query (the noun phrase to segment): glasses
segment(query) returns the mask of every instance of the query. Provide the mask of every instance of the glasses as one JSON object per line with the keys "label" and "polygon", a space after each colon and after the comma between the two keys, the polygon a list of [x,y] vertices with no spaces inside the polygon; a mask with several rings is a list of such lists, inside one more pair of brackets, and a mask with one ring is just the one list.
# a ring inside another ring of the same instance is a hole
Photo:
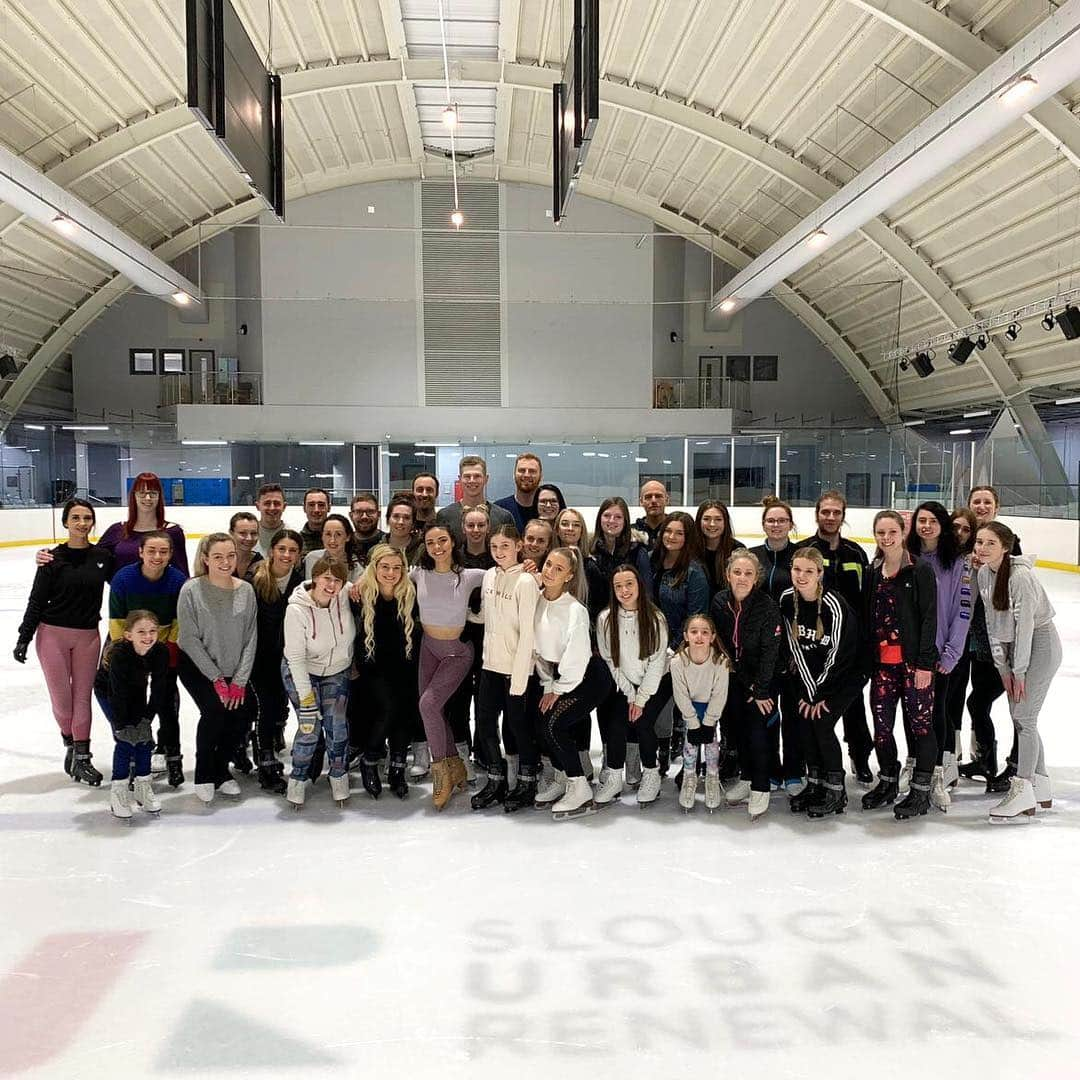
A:
{"label": "glasses", "polygon": [[539,498],[538,501],[538,505],[553,506],[557,506],[559,501],[555,498]]}
{"label": "glasses", "polygon": [[378,516],[378,510],[374,508],[370,508],[366,509],[357,509],[353,511],[357,516],[365,517]]}

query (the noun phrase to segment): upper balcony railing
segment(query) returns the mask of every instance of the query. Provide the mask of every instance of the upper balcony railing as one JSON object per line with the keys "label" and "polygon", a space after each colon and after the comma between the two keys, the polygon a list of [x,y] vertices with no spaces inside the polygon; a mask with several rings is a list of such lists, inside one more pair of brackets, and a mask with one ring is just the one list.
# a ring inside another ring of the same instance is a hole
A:
{"label": "upper balcony railing", "polygon": [[163,407],[192,404],[223,405],[256,405],[262,403],[261,373],[246,372],[228,373],[185,372],[165,374],[161,377],[159,387],[159,405]]}
{"label": "upper balcony railing", "polygon": [[653,378],[653,407],[659,409],[700,409],[719,408],[750,412],[750,385],[745,382],[720,378]]}

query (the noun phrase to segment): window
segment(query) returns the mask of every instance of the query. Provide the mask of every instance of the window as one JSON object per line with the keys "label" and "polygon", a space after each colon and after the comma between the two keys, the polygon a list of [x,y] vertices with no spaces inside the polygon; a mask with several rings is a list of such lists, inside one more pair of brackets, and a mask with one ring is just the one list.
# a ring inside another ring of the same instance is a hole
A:
{"label": "window", "polygon": [[160,350],[160,367],[159,369],[162,374],[173,373],[183,373],[185,370],[185,350]]}
{"label": "window", "polygon": [[753,359],[753,382],[778,381],[778,357],[774,355],[755,355]]}
{"label": "window", "polygon": [[737,381],[750,382],[751,357],[747,355],[728,355],[726,359],[726,374],[728,379]]}
{"label": "window", "polygon": [[156,352],[152,349],[131,349],[129,352],[130,374],[156,374]]}

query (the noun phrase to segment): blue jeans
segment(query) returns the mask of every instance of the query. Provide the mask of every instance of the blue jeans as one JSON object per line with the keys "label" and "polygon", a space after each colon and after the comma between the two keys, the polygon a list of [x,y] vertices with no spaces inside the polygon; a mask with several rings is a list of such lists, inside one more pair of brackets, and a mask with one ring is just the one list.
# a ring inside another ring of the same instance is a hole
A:
{"label": "blue jeans", "polygon": [[[329,766],[329,776],[340,777],[346,774],[346,754],[348,739],[347,705],[349,690],[349,673],[347,669],[337,674],[325,676],[310,675],[310,680],[321,716]],[[316,728],[308,734],[299,729],[293,741],[292,754],[292,779],[307,780],[313,754],[319,738],[319,732]],[[282,676],[285,689],[299,717],[299,698],[287,662],[282,660]]]}

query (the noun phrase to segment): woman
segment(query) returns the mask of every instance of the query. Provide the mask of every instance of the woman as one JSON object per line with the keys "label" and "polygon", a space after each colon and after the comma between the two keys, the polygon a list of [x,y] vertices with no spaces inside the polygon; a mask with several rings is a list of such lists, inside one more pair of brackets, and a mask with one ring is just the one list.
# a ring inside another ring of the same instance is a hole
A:
{"label": "woman", "polygon": [[581,599],[585,594],[584,568],[576,548],[559,547],[548,556],[542,572],[543,587],[536,609],[534,624],[535,642],[534,647],[537,684],[529,699],[530,712],[538,726],[556,768],[554,778],[537,791],[535,805],[540,809],[551,809],[555,821],[595,813],[591,786],[584,773],[575,734],[589,722],[590,713],[611,693],[612,683],[605,663],[592,653],[589,614]]}
{"label": "woman", "polygon": [[856,615],[838,592],[824,592],[824,559],[819,549],[806,545],[795,552],[791,561],[792,587],[783,593],[778,604],[785,628],[793,673],[792,699],[798,719],[808,771],[807,787],[788,801],[792,812],[806,811],[813,819],[843,812],[847,804],[842,752],[834,727],[854,698],[862,692],[861,641]]}
{"label": "woman", "polygon": [[574,547],[578,549],[582,557],[583,566],[587,560],[590,543],[590,539],[585,521],[580,512],[570,507],[558,513],[554,523],[555,537],[553,543],[557,546]]}
{"label": "woman", "polygon": [[949,716],[948,705],[951,679],[960,659],[964,655],[970,622],[972,584],[970,566],[961,555],[947,510],[940,502],[928,501],[917,505],[907,540],[907,547],[913,558],[920,558],[931,567],[936,580],[937,606],[936,646],[939,655],[934,678],[934,724],[937,753],[931,787],[931,801],[939,809],[946,810],[951,802],[948,789],[956,784],[959,777],[955,746],[955,733]]}
{"label": "woman", "polygon": [[267,557],[253,567],[247,577],[255,592],[257,613],[257,641],[250,682],[258,707],[258,712],[253,749],[257,763],[259,784],[263,789],[276,794],[284,794],[287,789],[283,766],[277,757],[277,751],[284,749],[284,730],[288,714],[289,703],[281,674],[281,662],[284,651],[284,619],[290,597],[306,578],[298,566],[304,542],[299,533],[289,529],[279,529],[271,539]]}
{"label": "woman", "polygon": [[642,535],[632,530],[629,511],[625,500],[618,496],[605,499],[600,505],[596,520],[594,536],[585,567],[588,592],[587,597],[591,625],[609,601],[612,574],[616,566],[627,563],[637,570],[648,593],[652,592],[652,574],[648,548]]}
{"label": "woman", "polygon": [[322,733],[328,759],[331,796],[341,808],[350,796],[346,756],[348,741],[347,708],[355,626],[347,590],[348,570],[345,561],[324,555],[312,567],[311,579],[292,592],[284,617],[284,658],[280,666],[285,689],[297,714],[298,731],[293,743],[292,770],[285,796],[297,811],[303,808],[312,756]]}
{"label": "woman", "polygon": [[974,513],[966,507],[954,509],[951,515],[951,525],[960,556],[966,561],[967,572],[971,582],[972,602],[970,614],[968,641],[950,676],[947,693],[946,710],[953,741],[953,750],[958,768],[958,775],[972,780],[971,772],[980,768],[978,761],[960,765],[962,758],[962,732],[964,707],[970,679],[971,651],[971,621],[975,610],[980,604],[973,563],[974,544],[977,527]]}
{"label": "woman", "polygon": [[423,540],[416,530],[416,504],[412,495],[404,493],[395,495],[391,499],[386,510],[388,531],[387,544],[403,552],[409,565],[413,565],[423,551]]}
{"label": "woman", "polygon": [[990,822],[1023,822],[1035,814],[1036,805],[1047,810],[1052,806],[1052,793],[1037,722],[1051,682],[1062,661],[1062,647],[1053,620],[1055,612],[1033,572],[1031,559],[1010,555],[1016,540],[1010,529],[999,522],[988,522],[978,529],[975,548],[979,559],[978,586],[985,610],[990,646],[1007,694],[1016,737],[1017,755],[1016,771],[1005,798],[990,810]]}
{"label": "woman", "polygon": [[458,744],[445,711],[447,703],[470,671],[473,658],[473,645],[461,639],[468,616],[469,602],[474,590],[481,587],[485,570],[464,568],[452,533],[444,524],[431,524],[424,535],[425,550],[409,573],[416,589],[423,632],[419,662],[419,708],[430,753],[433,782],[433,804],[438,811],[444,808],[455,790],[466,790],[467,772],[462,756],[468,749],[464,742]]}
{"label": "woman", "polygon": [[371,550],[368,564],[359,584],[359,614],[354,655],[358,675],[355,693],[371,712],[360,767],[364,789],[375,799],[382,791],[377,765],[388,743],[390,756],[387,778],[390,791],[401,800],[407,798],[409,793],[405,770],[407,748],[417,724],[417,689],[420,642],[420,620],[415,591],[402,552],[382,543]]}
{"label": "woman", "polygon": [[668,673],[668,621],[661,610],[652,603],[636,570],[626,563],[616,569],[612,579],[612,603],[598,616],[596,637],[600,655],[607,665],[615,684],[613,690],[596,710],[606,752],[606,773],[594,797],[597,806],[609,805],[621,795],[623,784],[623,771],[628,740],[632,733],[639,747],[642,771],[637,800],[640,807],[652,803],[660,795],[661,779],[658,763],[656,726],[661,713],[672,697],[671,679]]}
{"label": "woman", "polygon": [[940,657],[936,645],[937,600],[935,575],[927,561],[915,561],[904,546],[904,520],[896,511],[884,510],[875,515],[873,529],[878,548],[868,576],[864,644],[868,651],[865,663],[870,673],[870,704],[874,720],[876,753],[880,768],[879,783],[862,798],[863,810],[876,809],[896,801],[899,782],[897,752],[893,731],[897,703],[901,704],[914,769],[907,796],[893,808],[898,820],[926,814],[930,805],[931,776],[937,749],[934,731],[934,672]]}
{"label": "woman", "polygon": [[698,506],[695,521],[698,537],[698,546],[702,553],[702,564],[709,582],[711,599],[724,587],[727,563],[735,550],[746,546],[735,538],[732,531],[729,512],[724,503],[717,500],[706,500]]}
{"label": "woman", "polygon": [[762,527],[766,538],[763,544],[750,549],[762,564],[764,575],[762,586],[775,602],[791,587],[791,564],[795,549],[789,537],[793,528],[793,514],[790,506],[773,496],[767,496],[763,501]]}
{"label": "woman", "polygon": [[95,526],[95,509],[85,499],[75,498],[66,501],[60,519],[68,534],[67,541],[49,550],[49,560],[38,565],[13,654],[15,661],[25,663],[30,642],[36,637],[36,650],[65,749],[64,770],[74,781],[97,787],[101,784],[102,774],[93,767],[90,747],[91,697],[97,670],[101,642],[98,628],[104,587],[114,571],[113,554],[88,540]]}
{"label": "woman", "polygon": [[321,559],[330,558],[346,563],[349,583],[358,581],[363,572],[363,567],[353,548],[354,528],[350,520],[342,514],[332,513],[326,516],[321,535],[322,548],[310,551],[304,558],[304,571],[305,579],[311,579],[314,565]]}
{"label": "woman", "polygon": [[462,516],[462,530],[465,542],[461,551],[462,565],[466,568],[488,570],[494,565],[488,546],[489,536],[491,529],[489,510],[484,506],[478,506],[466,510]]}
{"label": "woman", "polygon": [[538,487],[536,497],[537,518],[550,524],[554,530],[556,519],[561,512],[566,509],[566,502],[560,488],[553,484],[545,483]]}
{"label": "woman", "polygon": [[138,561],[139,534],[156,530],[165,530],[169,535],[173,544],[171,564],[187,577],[189,572],[184,531],[179,525],[166,520],[164,494],[160,479],[153,472],[144,472],[136,476],[129,491],[127,521],[110,526],[100,538],[99,545],[113,553],[116,570]]}
{"label": "woman", "polygon": [[[478,750],[488,772],[487,784],[471,798],[471,808],[478,811],[500,803],[508,813],[532,805],[535,796],[539,751],[532,729],[526,723],[525,696],[533,663],[534,619],[539,591],[534,577],[520,563],[522,542],[515,526],[503,524],[494,531],[489,544],[495,565],[485,573],[481,590],[484,625],[482,664],[476,719]],[[519,761],[517,786],[510,792],[507,765],[500,748],[498,722],[501,713],[508,747],[516,749]]]}
{"label": "woman", "polygon": [[953,510],[951,517],[952,529],[957,542],[959,552],[963,556],[969,556],[973,553],[977,523],[974,513],[967,506]]}
{"label": "woman", "polygon": [[535,519],[527,524],[522,535],[523,548],[522,552],[525,569],[529,572],[538,574],[542,569],[544,563],[554,544],[554,533],[550,522],[539,519]]}
{"label": "woman", "polygon": [[758,818],[768,810],[770,794],[767,722],[776,710],[777,674],[782,630],[779,610],[774,602],[760,586],[761,567],[756,557],[745,548],[734,551],[729,559],[725,576],[727,584],[713,599],[710,612],[723,646],[735,666],[722,723],[726,736],[737,745],[741,779],[725,792],[726,801],[733,806],[747,801],[750,819]]}
{"label": "woman", "polygon": [[257,605],[252,585],[234,576],[236,561],[235,542],[228,533],[212,533],[202,539],[196,553],[195,577],[184,584],[178,602],[180,679],[201,713],[196,732],[195,794],[208,805],[219,791],[223,795],[240,796],[240,787],[228,770],[229,759],[250,727],[257,705],[248,685],[256,651]]}

